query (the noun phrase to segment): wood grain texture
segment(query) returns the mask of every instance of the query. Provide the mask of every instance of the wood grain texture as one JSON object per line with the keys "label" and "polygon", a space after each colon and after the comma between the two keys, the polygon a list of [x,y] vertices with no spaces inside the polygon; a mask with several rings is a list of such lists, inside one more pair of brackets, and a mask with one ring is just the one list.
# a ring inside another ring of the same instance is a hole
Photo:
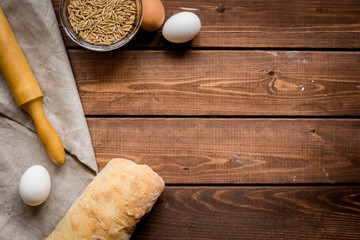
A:
{"label": "wood grain texture", "polygon": [[[209,0],[205,1],[183,0],[163,0],[166,12],[166,19],[179,11],[192,11],[200,17],[202,24],[200,35],[189,44],[194,47],[295,47],[318,48],[360,48],[360,2],[356,0],[322,0],[318,1],[304,0],[294,0],[290,1],[276,0],[255,1],[251,0]],[[141,30],[133,40],[129,43],[128,47],[157,47],[172,46],[161,35],[161,30],[154,33],[148,33]],[[75,45],[62,30],[66,46],[75,46]],[[52,0],[55,12],[58,13],[59,0]]]}
{"label": "wood grain texture", "polygon": [[86,115],[227,115],[318,116],[360,116],[360,52],[313,52],[279,51],[270,52],[262,51],[211,51],[207,50],[179,51],[132,51],[115,52],[104,54],[78,50],[69,50],[69,55],[84,109]]}
{"label": "wood grain texture", "polygon": [[[179,11],[194,11],[202,21],[201,32],[192,42],[178,45],[168,43],[161,35],[161,30],[151,33],[140,30],[132,41],[120,50],[104,54],[81,50],[61,30],[66,44],[90,131],[99,169],[100,171],[111,158],[124,157],[149,166],[163,177],[168,186],[148,217],[138,227],[131,239],[190,239],[194,240],[223,239],[360,239],[360,120],[353,117],[360,117],[360,35],[360,1],[354,0],[295,0],[291,1],[277,0],[254,1],[250,0],[163,0],[167,18]],[[52,0],[57,15],[59,0]],[[271,51],[256,51],[261,48]]]}
{"label": "wood grain texture", "polygon": [[291,239],[308,240],[325,239],[359,239],[360,233],[360,187],[355,187],[167,187],[149,216],[137,229],[132,239],[169,239],[173,240],[186,239],[200,240],[221,239],[252,239]]}
{"label": "wood grain texture", "polygon": [[124,157],[150,166],[163,177],[166,183],[190,184],[219,183],[223,184],[252,183],[278,183],[282,184],[313,183],[360,183],[360,120],[330,119],[214,119],[190,118],[181,119],[165,118],[88,118],[87,121],[100,171],[110,159],[117,157]]}

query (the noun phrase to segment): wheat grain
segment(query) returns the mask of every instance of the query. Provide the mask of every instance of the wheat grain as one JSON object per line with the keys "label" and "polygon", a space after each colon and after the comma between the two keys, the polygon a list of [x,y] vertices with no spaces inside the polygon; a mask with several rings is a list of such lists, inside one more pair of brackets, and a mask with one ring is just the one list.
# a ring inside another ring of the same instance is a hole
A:
{"label": "wheat grain", "polygon": [[92,44],[109,45],[122,39],[133,29],[136,18],[137,11],[135,2],[132,0],[70,0],[68,7],[68,18],[71,25],[76,34],[86,41]]}

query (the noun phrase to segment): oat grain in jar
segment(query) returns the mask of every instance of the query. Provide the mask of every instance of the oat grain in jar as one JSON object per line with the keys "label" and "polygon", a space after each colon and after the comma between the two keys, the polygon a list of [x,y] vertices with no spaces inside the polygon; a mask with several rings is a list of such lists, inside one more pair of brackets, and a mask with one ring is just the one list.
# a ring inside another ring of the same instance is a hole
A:
{"label": "oat grain in jar", "polygon": [[142,15],[142,4],[141,0],[61,0],[60,7],[60,19],[66,32],[73,41],[86,48],[99,51],[108,51],[122,46],[128,42],[135,34],[140,27]]}

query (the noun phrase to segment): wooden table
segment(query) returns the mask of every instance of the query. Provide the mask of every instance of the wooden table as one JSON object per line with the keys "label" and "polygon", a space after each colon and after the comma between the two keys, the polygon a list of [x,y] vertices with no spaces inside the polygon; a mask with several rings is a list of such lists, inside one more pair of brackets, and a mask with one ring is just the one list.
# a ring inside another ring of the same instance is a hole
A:
{"label": "wooden table", "polygon": [[[150,166],[166,180],[166,189],[151,213],[139,226],[132,239],[360,239],[360,22],[360,0],[294,0],[290,1],[276,0],[257,1],[253,0],[163,0],[167,18],[177,12],[187,10],[195,12],[203,22],[201,32],[191,43],[178,45],[168,43],[161,35],[161,31],[150,33],[142,31],[124,48],[109,53],[96,53],[78,47],[62,32],[89,127],[98,164],[100,171],[113,157],[124,157]],[[57,14],[59,0],[52,0]]]}

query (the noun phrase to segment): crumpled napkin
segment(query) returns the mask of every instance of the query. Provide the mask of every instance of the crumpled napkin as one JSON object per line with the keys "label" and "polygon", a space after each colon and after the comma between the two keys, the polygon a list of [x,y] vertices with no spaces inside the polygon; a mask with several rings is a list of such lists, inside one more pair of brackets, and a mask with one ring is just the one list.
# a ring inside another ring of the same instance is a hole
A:
{"label": "crumpled napkin", "polygon": [[[66,150],[66,163],[62,166],[58,166],[53,163],[41,143],[36,133],[35,127],[29,115],[18,107],[2,75],[0,73],[0,240],[8,239],[15,240],[19,239],[34,240],[44,239],[50,234],[72,204],[81,194],[85,187],[91,182],[97,171],[97,167],[88,129],[70,65],[56,19],[51,0],[0,0],[0,4],[6,16],[36,78],[44,94],[43,105],[45,114],[52,125],[57,132]],[[43,165],[50,173],[52,184],[50,196],[42,205],[35,207],[28,206],[22,202],[18,190],[19,181],[26,169],[35,164]]]}

